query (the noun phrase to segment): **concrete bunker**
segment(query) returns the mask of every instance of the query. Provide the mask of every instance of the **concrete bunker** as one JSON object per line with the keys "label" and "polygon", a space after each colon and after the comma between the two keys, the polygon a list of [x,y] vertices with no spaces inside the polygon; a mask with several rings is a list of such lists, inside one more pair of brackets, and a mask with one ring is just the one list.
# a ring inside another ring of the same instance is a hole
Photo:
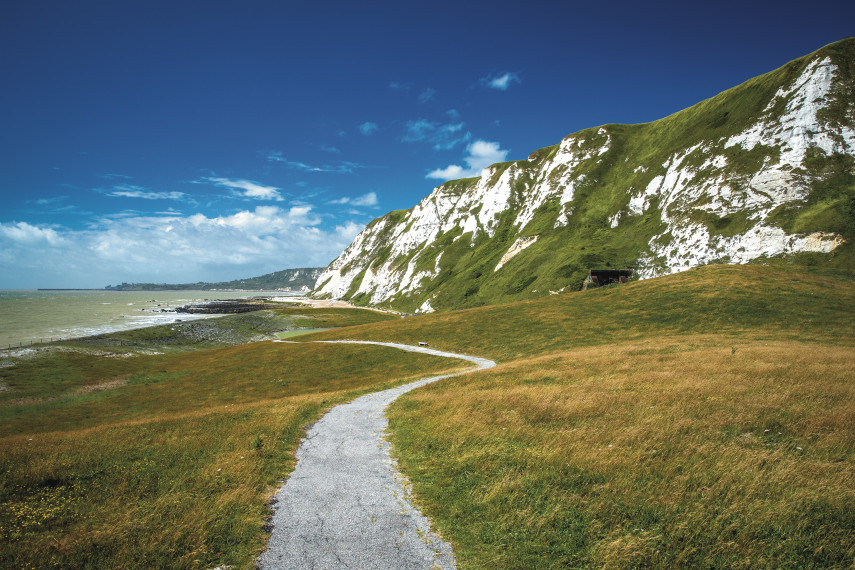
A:
{"label": "concrete bunker", "polygon": [[624,269],[590,269],[587,277],[583,283],[582,291],[590,287],[599,287],[612,284],[619,284],[628,282],[632,275],[633,269],[628,268]]}

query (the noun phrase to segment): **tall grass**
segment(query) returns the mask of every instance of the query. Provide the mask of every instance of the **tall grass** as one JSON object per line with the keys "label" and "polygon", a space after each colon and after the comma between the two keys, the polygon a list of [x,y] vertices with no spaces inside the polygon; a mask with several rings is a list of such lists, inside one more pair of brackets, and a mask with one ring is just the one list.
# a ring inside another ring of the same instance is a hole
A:
{"label": "tall grass", "polygon": [[[345,338],[414,343],[495,358],[500,366],[410,393],[391,407],[393,448],[422,505],[455,549],[461,567],[850,567],[855,556],[855,407],[853,389],[855,354],[855,283],[849,278],[792,268],[710,266],[677,275],[617,287],[447,313],[374,322],[307,335],[304,340]],[[172,352],[144,355],[119,345],[112,356],[56,351],[0,369],[0,380],[13,391],[0,393],[0,567],[249,567],[264,542],[265,505],[277,483],[293,466],[293,452],[304,427],[334,403],[449,366],[447,361],[381,347],[263,342],[191,352],[180,341]],[[165,330],[139,342],[170,336]],[[293,321],[311,310],[286,315]]]}
{"label": "tall grass", "polygon": [[[326,408],[364,393],[450,367],[449,360],[381,347],[285,344],[265,342],[172,356],[136,357],[129,360],[106,357],[70,358],[70,376],[106,387],[98,391],[71,389],[67,381],[42,381],[41,395],[55,391],[53,396],[31,401],[12,400],[0,407],[0,566],[12,568],[78,567],[83,568],[210,568],[224,564],[248,569],[265,544],[264,518],[269,512],[265,506],[278,483],[294,466],[294,454],[305,425],[317,419]],[[12,386],[20,389],[25,377],[36,378],[39,361],[23,362]]]}
{"label": "tall grass", "polygon": [[390,411],[394,448],[415,486],[416,494],[444,536],[452,541],[461,568],[633,567],[850,567],[855,556],[855,423],[854,348],[788,341],[742,342],[716,335],[686,335],[576,349],[523,359],[405,396]]}
{"label": "tall grass", "polygon": [[[454,547],[461,567],[849,567],[855,555],[855,455],[853,387],[855,360],[855,282],[798,268],[711,266],[667,277],[606,289],[388,322],[348,331],[348,336],[428,342],[432,345],[497,358],[501,366],[407,395],[390,407],[394,449],[427,513]],[[331,330],[316,336],[330,338],[341,334]]]}

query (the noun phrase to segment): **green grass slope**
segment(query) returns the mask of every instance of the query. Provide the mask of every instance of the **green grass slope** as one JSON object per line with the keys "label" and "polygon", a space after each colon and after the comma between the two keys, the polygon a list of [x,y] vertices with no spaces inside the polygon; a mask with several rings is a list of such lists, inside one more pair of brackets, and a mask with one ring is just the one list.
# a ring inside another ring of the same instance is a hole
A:
{"label": "green grass slope", "polygon": [[[362,311],[287,309],[278,317],[223,322],[248,332],[261,322],[269,334],[277,328],[354,325],[303,336],[299,340],[361,339],[415,343],[497,359],[500,366],[421,389],[402,398],[390,410],[393,447],[421,505],[454,548],[460,567],[848,567],[855,556],[855,384],[855,278],[844,272],[789,267],[709,266],[675,275],[608,288],[402,319]],[[2,359],[0,401],[0,565],[7,567],[251,567],[265,540],[266,503],[278,481],[290,471],[302,428],[336,403],[448,367],[448,361],[376,346],[261,343],[213,347],[167,329],[65,346],[40,354]]]}
{"label": "green grass slope", "polygon": [[407,343],[428,342],[432,347],[485,356],[501,362],[540,355],[558,350],[664,335],[699,334],[716,334],[726,338],[763,340],[768,338],[840,343],[855,342],[855,276],[850,272],[816,271],[809,267],[711,265],[664,277],[586,291],[551,295],[542,298],[386,321],[367,326],[315,334],[305,338],[318,339],[353,338]]}
{"label": "green grass slope", "polygon": [[[570,180],[576,185],[572,201],[562,206],[559,192],[541,205],[522,229],[513,224],[537,187],[557,186],[567,167],[557,167],[543,180],[543,169],[556,154],[558,145],[537,150],[528,159],[494,165],[494,181],[512,169],[510,206],[499,216],[494,234],[481,231],[474,237],[459,227],[390,260],[392,230],[411,223],[412,210],[393,212],[371,224],[379,236],[376,249],[366,249],[342,271],[363,267],[344,297],[362,305],[370,302],[371,292],[357,292],[366,272],[385,264],[392,270],[402,272],[412,263],[416,272],[436,270],[434,275],[381,303],[411,313],[428,300],[434,309],[455,309],[546,296],[551,291],[577,291],[590,268],[615,268],[646,263],[665,271],[665,261],[652,253],[652,247],[678,245],[663,217],[675,224],[693,224],[705,228],[714,239],[732,238],[751,229],[760,220],[751,208],[721,216],[709,212],[704,197],[693,203],[673,203],[667,212],[655,197],[643,214],[628,214],[629,200],[667,170],[668,159],[700,144],[682,163],[696,173],[688,185],[697,187],[714,178],[720,178],[737,193],[747,191],[751,176],[762,167],[778,163],[783,149],[759,145],[748,151],[738,145],[725,148],[726,140],[754,125],[762,116],[773,122],[784,112],[783,101],[768,112],[763,111],[779,89],[794,82],[813,60],[829,57],[837,67],[836,86],[819,118],[833,131],[839,125],[855,125],[855,39],[851,38],[836,43],[656,122],[633,125],[608,124],[569,135],[580,142],[579,151],[591,151],[608,143],[608,152],[591,156],[575,166]],[[757,259],[759,263],[815,265],[845,269],[855,265],[855,158],[849,154],[826,154],[816,147],[810,150],[802,166],[790,172],[796,182],[809,188],[807,198],[783,204],[763,219],[764,224],[795,234],[834,233],[846,241],[831,253],[804,253]],[[479,178],[447,182],[431,196],[439,209],[476,188]],[[516,240],[535,235],[539,239],[497,271],[493,269]],[[727,158],[723,168],[703,165],[714,156]],[[567,223],[556,227],[556,219],[568,210]],[[709,262],[728,263],[728,256]],[[614,227],[611,221],[620,213],[619,223]],[[455,210],[448,215],[469,215]]]}
{"label": "green grass slope", "polygon": [[[347,337],[416,342],[496,358],[500,366],[405,395],[390,408],[393,449],[413,483],[416,496],[443,536],[452,542],[460,568],[653,567],[763,568],[850,567],[855,556],[855,311],[855,281],[846,274],[823,276],[806,269],[747,266],[709,266],[679,274],[622,286],[386,322],[347,331]],[[344,335],[332,331],[311,338],[336,338]]]}
{"label": "green grass slope", "polygon": [[[457,366],[446,359],[385,348],[256,342],[213,348],[221,335],[215,331],[213,341],[200,343],[195,334],[182,339],[169,327],[159,327],[48,347],[36,353],[0,358],[0,568],[254,568],[254,558],[265,548],[267,505],[278,483],[294,468],[294,453],[307,424],[316,421],[327,408],[363,394]],[[299,314],[286,312],[276,323],[280,328],[285,320],[301,326],[336,326],[377,321],[378,312],[358,310],[302,309]],[[247,314],[218,319],[221,329],[274,322],[270,316]]]}

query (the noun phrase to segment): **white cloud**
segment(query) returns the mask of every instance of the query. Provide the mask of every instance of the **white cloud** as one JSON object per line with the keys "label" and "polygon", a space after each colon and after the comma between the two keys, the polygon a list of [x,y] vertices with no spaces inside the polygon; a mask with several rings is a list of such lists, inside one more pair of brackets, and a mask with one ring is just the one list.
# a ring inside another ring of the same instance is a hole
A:
{"label": "white cloud", "polygon": [[468,177],[463,167],[456,165],[450,165],[443,169],[436,169],[430,172],[426,176],[426,178],[440,179],[445,180],[450,180]]}
{"label": "white cloud", "polygon": [[51,205],[61,203],[69,198],[69,196],[62,195],[64,196],[58,196],[50,198],[45,198],[28,201],[28,202],[37,204],[38,205]]}
{"label": "white cloud", "polygon": [[424,119],[405,122],[402,142],[431,142],[435,150],[449,150],[471,138],[471,132],[463,132],[464,122],[441,124]]}
{"label": "white cloud", "polygon": [[356,198],[344,197],[330,201],[329,204],[348,204],[356,206],[376,206],[378,203],[378,199],[375,192],[370,192]]}
{"label": "white cloud", "polygon": [[291,168],[311,172],[320,172],[325,171],[320,167],[314,167],[304,163],[296,161],[292,161],[284,158],[280,152],[273,152],[268,155],[267,160],[270,162],[276,162],[281,163]]}
{"label": "white cloud", "polygon": [[239,194],[248,198],[263,200],[281,201],[284,199],[279,192],[279,188],[271,186],[266,186],[252,181],[241,179],[234,179],[215,177],[207,177],[203,179],[217,186],[243,191]]}
{"label": "white cloud", "polygon": [[43,228],[29,224],[26,222],[13,222],[8,224],[0,223],[0,235],[9,240],[21,244],[31,244],[35,245],[39,244],[60,245],[65,241],[56,230],[48,227]]}
{"label": "white cloud", "polygon": [[378,124],[371,122],[367,121],[357,126],[357,128],[364,136],[369,136],[378,130]]}
{"label": "white cloud", "polygon": [[374,206],[378,204],[378,200],[377,196],[375,192],[370,192],[363,195],[352,200],[351,203],[356,206]]}
{"label": "white cloud", "polygon": [[346,240],[349,245],[353,240],[366,226],[349,221],[344,225],[336,226],[335,231],[336,235],[341,239]]}
{"label": "white cloud", "polygon": [[419,142],[428,138],[436,129],[437,125],[425,119],[420,119],[413,121],[408,121],[405,125],[405,132],[402,138],[406,142]]}
{"label": "white cloud", "polygon": [[415,85],[411,82],[407,82],[391,81],[389,87],[394,90],[405,91],[409,91]]}
{"label": "white cloud", "polygon": [[495,163],[504,161],[510,151],[500,148],[500,143],[481,140],[476,140],[467,147],[467,155],[463,159],[467,166],[451,165],[441,169],[435,169],[427,174],[426,178],[447,180],[459,178],[478,176],[487,167]]}
{"label": "white cloud", "polygon": [[435,96],[437,92],[435,89],[428,87],[420,93],[418,99],[419,103],[423,104],[428,102]]}
{"label": "white cloud", "polygon": [[151,200],[184,200],[188,197],[186,193],[176,191],[168,192],[154,192],[138,186],[124,184],[115,186],[113,190],[105,193],[107,196],[114,197],[135,198]]}
{"label": "white cloud", "polygon": [[487,76],[480,79],[480,83],[484,86],[499,90],[506,91],[513,82],[521,83],[519,76],[515,73],[509,72],[505,72],[505,73],[498,75]]}
{"label": "white cloud", "polygon": [[236,275],[251,277],[290,267],[324,266],[337,256],[364,227],[351,221],[327,230],[321,226],[322,217],[315,214],[311,205],[301,204],[288,208],[266,205],[221,216],[209,217],[200,213],[187,216],[174,213],[163,215],[126,215],[100,219],[88,229],[77,230],[35,225],[24,222],[0,223],[0,264],[5,269],[0,277],[0,288],[65,287],[100,287],[122,281],[184,282],[229,280]]}
{"label": "white cloud", "polygon": [[333,165],[314,166],[302,162],[290,160],[282,156],[282,152],[271,152],[266,159],[270,162],[274,162],[282,164],[289,168],[307,172],[351,173],[357,169],[369,168],[369,166],[353,162],[343,161]]}

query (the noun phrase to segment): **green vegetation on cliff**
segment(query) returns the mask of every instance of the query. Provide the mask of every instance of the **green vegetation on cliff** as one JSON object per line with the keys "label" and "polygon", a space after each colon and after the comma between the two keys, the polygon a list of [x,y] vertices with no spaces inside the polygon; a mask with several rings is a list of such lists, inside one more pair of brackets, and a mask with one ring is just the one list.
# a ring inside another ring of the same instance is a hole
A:
{"label": "green vegetation on cliff", "polygon": [[[809,264],[841,269],[855,266],[855,40],[851,38],[826,47],[679,112],[651,123],[631,125],[609,124],[570,134],[562,143],[535,151],[527,159],[493,165],[480,177],[447,182],[412,210],[391,213],[368,228],[382,228],[382,237],[360,241],[363,249],[346,252],[348,264],[328,267],[319,294],[413,312],[422,309],[445,310],[540,297],[552,292],[579,290],[589,269],[634,267],[643,278],[713,263]],[[496,270],[499,262],[520,241],[538,238]],[[399,251],[397,243],[413,244]]]}

